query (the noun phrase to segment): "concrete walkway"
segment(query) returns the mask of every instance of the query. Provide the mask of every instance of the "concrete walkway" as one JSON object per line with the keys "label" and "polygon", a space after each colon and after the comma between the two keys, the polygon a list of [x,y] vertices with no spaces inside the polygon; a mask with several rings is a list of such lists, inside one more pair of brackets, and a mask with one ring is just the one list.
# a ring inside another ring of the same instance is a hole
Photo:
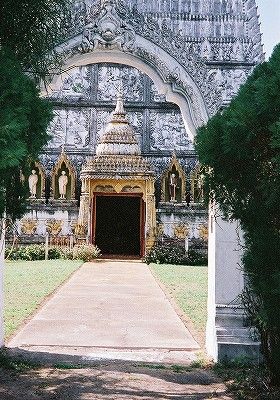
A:
{"label": "concrete walkway", "polygon": [[67,362],[67,356],[80,356],[84,361],[89,360],[116,359],[155,362],[161,362],[184,363],[195,358],[194,351],[199,347],[172,307],[164,293],[156,282],[147,265],[136,262],[101,261],[93,263],[86,263],[78,270],[18,333],[6,346],[30,353],[39,354],[41,358],[43,353],[48,357],[54,354],[64,356],[63,360]]}

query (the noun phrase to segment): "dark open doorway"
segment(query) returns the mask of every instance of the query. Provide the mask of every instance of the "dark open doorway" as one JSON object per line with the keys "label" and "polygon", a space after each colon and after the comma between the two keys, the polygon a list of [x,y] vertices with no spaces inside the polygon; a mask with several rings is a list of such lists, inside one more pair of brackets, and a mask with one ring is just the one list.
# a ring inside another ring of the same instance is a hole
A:
{"label": "dark open doorway", "polygon": [[127,256],[131,255],[136,256],[141,256],[141,203],[142,199],[140,196],[96,195],[95,200],[95,218],[94,223],[95,243],[100,249],[103,255],[123,255]]}

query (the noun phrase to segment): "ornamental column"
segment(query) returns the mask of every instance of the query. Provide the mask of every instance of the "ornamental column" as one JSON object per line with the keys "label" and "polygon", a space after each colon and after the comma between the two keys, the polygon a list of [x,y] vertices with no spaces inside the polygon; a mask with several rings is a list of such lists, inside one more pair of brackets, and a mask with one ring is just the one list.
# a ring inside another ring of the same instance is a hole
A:
{"label": "ornamental column", "polygon": [[241,268],[242,246],[242,232],[237,221],[230,222],[222,218],[221,213],[214,207],[210,207],[209,214],[208,265],[208,316],[206,332],[206,347],[208,355],[212,357],[215,361],[233,360],[239,357],[245,357],[254,361],[259,361],[260,355],[260,343],[255,341],[251,337],[250,328],[246,326],[246,322],[242,305],[239,297],[244,287],[244,275]]}
{"label": "ornamental column", "polygon": [[80,206],[79,210],[78,223],[75,229],[75,234],[79,237],[83,237],[84,239],[88,236],[89,232],[90,222],[90,216],[89,195],[89,180],[86,178],[82,178],[82,184],[80,200]]}

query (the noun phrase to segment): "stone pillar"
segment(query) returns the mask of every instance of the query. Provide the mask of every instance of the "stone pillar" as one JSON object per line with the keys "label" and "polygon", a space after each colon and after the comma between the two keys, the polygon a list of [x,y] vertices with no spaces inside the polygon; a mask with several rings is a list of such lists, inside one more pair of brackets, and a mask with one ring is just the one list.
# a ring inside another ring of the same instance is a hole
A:
{"label": "stone pillar", "polygon": [[206,334],[206,347],[208,355],[216,361],[229,360],[235,359],[239,357],[247,357],[254,361],[258,361],[260,356],[260,346],[259,342],[254,342],[250,336],[250,329],[245,326],[245,320],[243,310],[238,297],[244,286],[244,276],[241,267],[242,245],[242,234],[239,225],[236,221],[232,222],[227,221],[218,216],[213,207],[209,212],[209,229],[208,272],[208,316]]}

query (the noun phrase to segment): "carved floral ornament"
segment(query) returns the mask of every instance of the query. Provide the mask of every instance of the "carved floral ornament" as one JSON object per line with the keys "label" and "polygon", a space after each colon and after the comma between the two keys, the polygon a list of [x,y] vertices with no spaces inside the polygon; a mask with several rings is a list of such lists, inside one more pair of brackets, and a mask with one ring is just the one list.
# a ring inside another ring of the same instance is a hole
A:
{"label": "carved floral ornament", "polygon": [[131,50],[134,48],[135,38],[135,31],[117,15],[115,2],[111,1],[102,1],[100,13],[96,20],[85,27],[83,34],[82,41],[80,45],[80,52],[87,52],[99,49],[104,49],[108,50],[117,49],[124,51]]}
{"label": "carved floral ornament", "polygon": [[174,224],[174,236],[179,239],[185,239],[189,232],[189,226],[187,224],[181,223],[176,223],[178,224]]}
{"label": "carved floral ornament", "polygon": [[153,179],[154,174],[148,162],[141,156],[129,155],[131,156],[115,155],[101,155],[97,156],[93,159],[88,160],[83,166],[81,174],[81,178],[94,179],[107,179],[128,180],[135,179],[146,180]]}
{"label": "carved floral ornament", "polygon": [[144,189],[140,183],[136,184],[137,183],[127,184],[122,184],[118,182],[119,183],[113,184],[97,184],[93,189],[94,192],[113,193],[143,193]]}
{"label": "carved floral ornament", "polygon": [[22,234],[31,235],[35,234],[35,231],[36,233],[38,223],[37,220],[33,219],[27,218],[21,220],[21,230]]}
{"label": "carved floral ornament", "polygon": [[92,192],[109,193],[145,193],[146,189],[146,183],[141,180],[135,180],[135,177],[133,181],[122,181],[124,182],[108,179],[107,181],[105,180],[98,181],[92,185]]}
{"label": "carved floral ornament", "polygon": [[164,234],[164,224],[159,222],[158,222],[156,226],[156,237],[162,237]]}
{"label": "carved floral ornament", "polygon": [[46,221],[46,229],[49,234],[53,235],[57,235],[61,232],[63,223],[63,221],[61,220],[50,219]]}
{"label": "carved floral ornament", "polygon": [[200,225],[199,228],[199,237],[205,241],[209,240],[208,239],[208,226],[206,225]]}

